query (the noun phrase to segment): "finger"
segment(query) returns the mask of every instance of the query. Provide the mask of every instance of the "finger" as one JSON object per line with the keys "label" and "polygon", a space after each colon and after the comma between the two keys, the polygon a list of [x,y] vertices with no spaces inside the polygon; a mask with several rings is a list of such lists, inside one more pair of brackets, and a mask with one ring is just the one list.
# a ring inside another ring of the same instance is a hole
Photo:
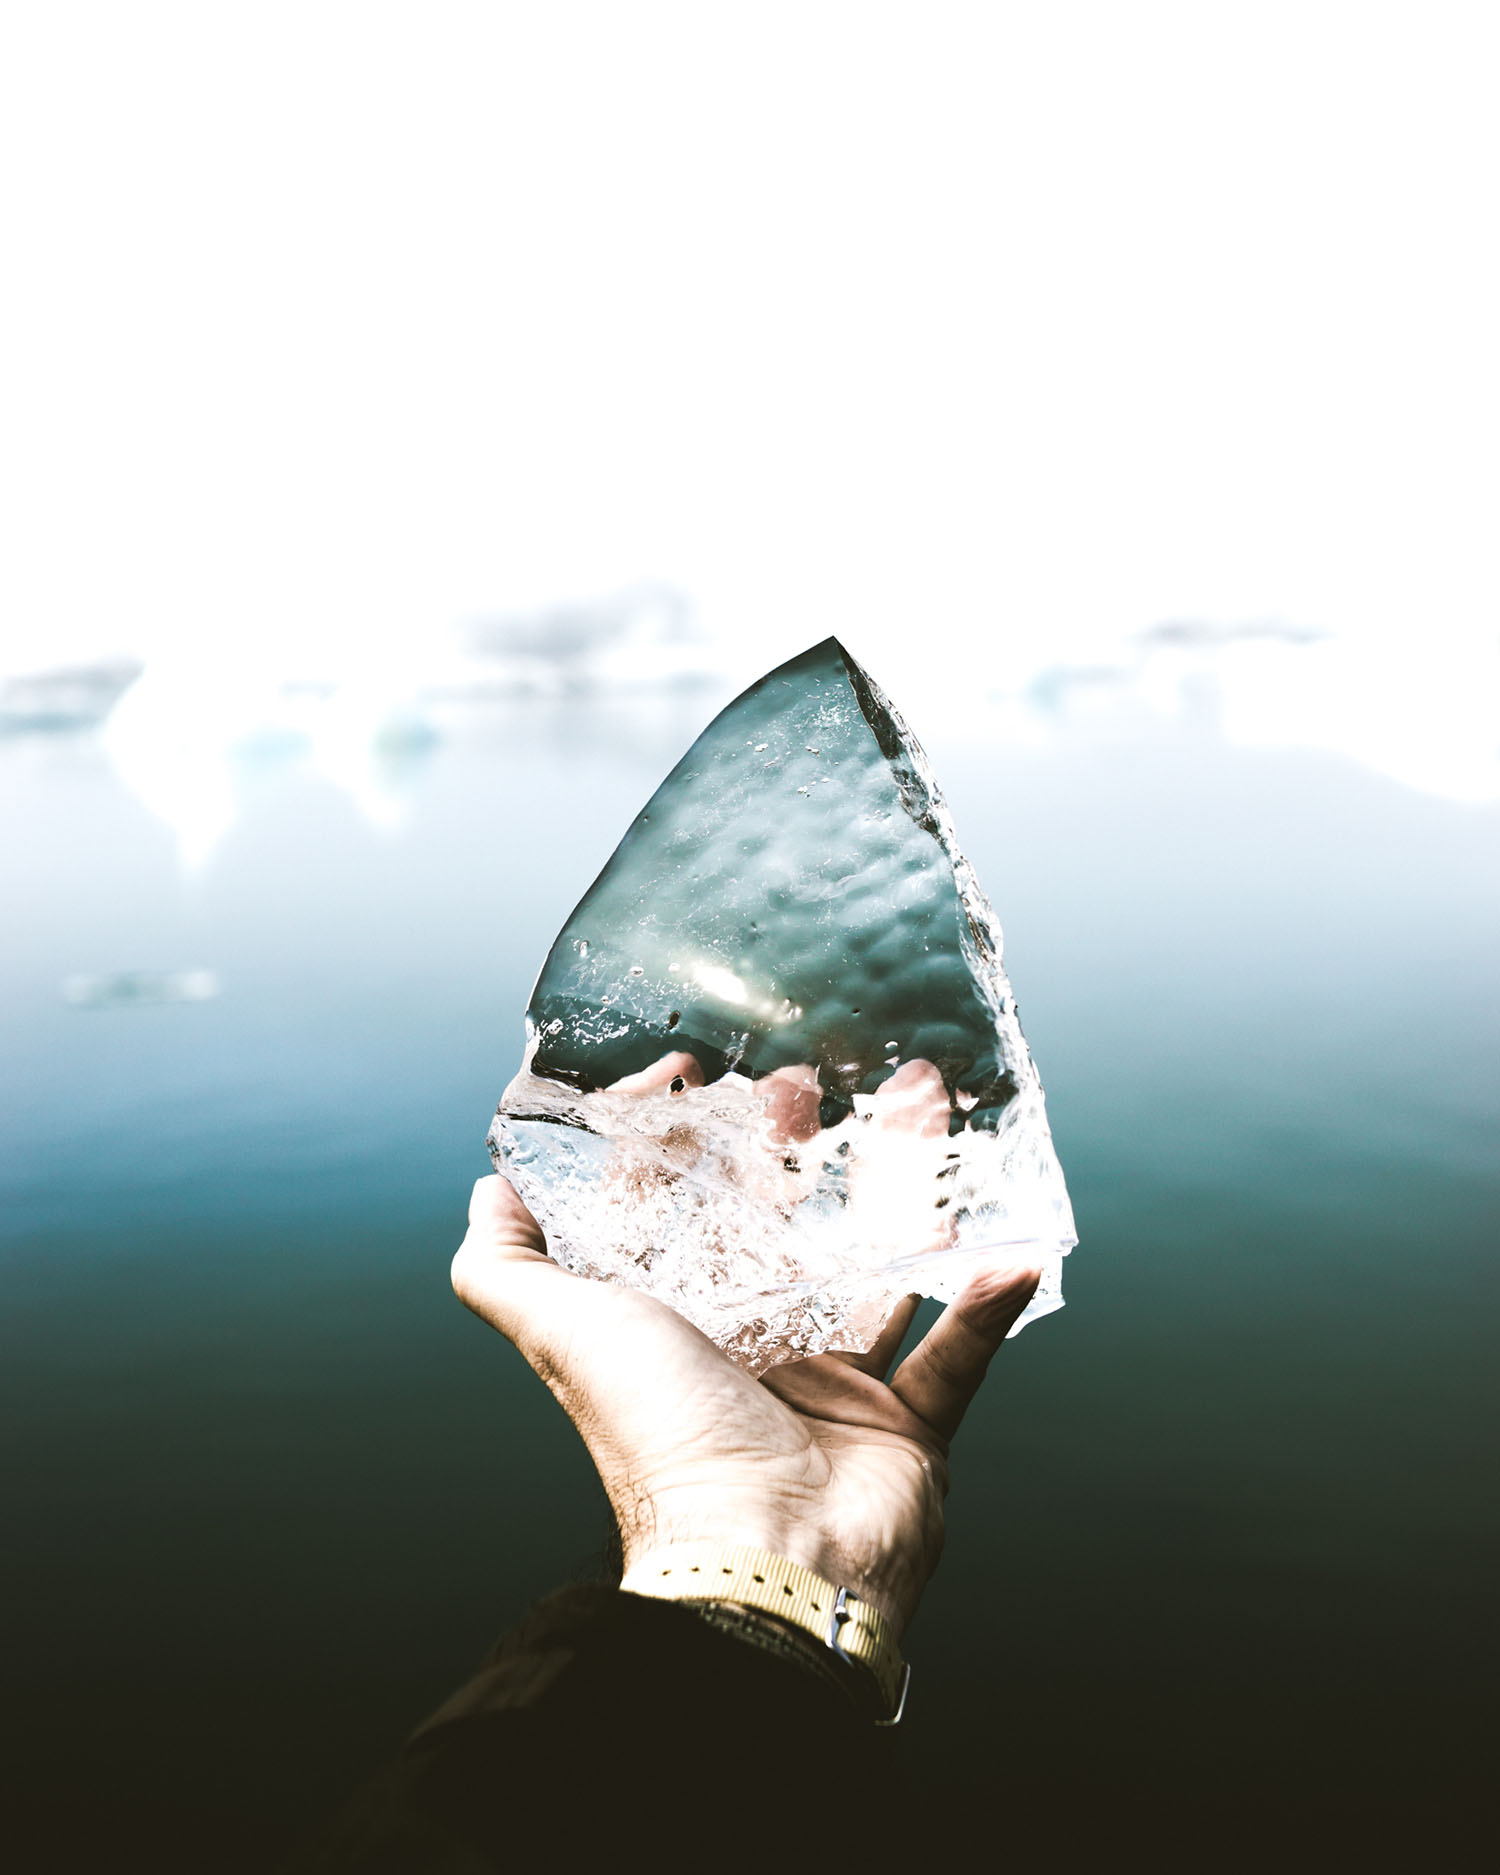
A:
{"label": "finger", "polygon": [[672,1093],[681,1092],[685,1086],[700,1087],[705,1084],[704,1070],[694,1056],[684,1051],[676,1051],[666,1055],[646,1069],[624,1077],[611,1084],[608,1091],[642,1093],[668,1088]]}
{"label": "finger", "polygon": [[879,1379],[883,1379],[909,1328],[921,1300],[919,1295],[914,1294],[901,1299],[874,1344],[865,1352],[830,1350],[830,1357]]}
{"label": "finger", "polygon": [[764,1103],[770,1126],[769,1136],[772,1143],[778,1145],[806,1142],[817,1135],[820,1129],[819,1111],[822,1094],[816,1068],[806,1063],[779,1068],[764,1076],[757,1084],[757,1093]]}
{"label": "finger", "polygon": [[890,1389],[945,1440],[952,1438],[994,1355],[1031,1298],[1040,1279],[1037,1269],[1022,1267],[986,1273],[974,1279],[942,1315],[893,1377]]}
{"label": "finger", "polygon": [[931,1138],[946,1133],[950,1106],[946,1087],[941,1073],[932,1062],[918,1057],[904,1063],[880,1086],[875,1095],[872,1116],[883,1130],[910,1133],[923,1138]]}

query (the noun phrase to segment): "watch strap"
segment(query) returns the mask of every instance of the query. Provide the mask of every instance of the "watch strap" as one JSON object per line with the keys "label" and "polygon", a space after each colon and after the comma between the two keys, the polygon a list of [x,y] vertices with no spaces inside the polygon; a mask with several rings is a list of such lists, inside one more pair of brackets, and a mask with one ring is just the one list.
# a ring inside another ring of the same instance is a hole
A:
{"label": "watch strap", "polygon": [[676,1545],[652,1551],[630,1566],[620,1584],[624,1591],[663,1600],[735,1603],[772,1616],[812,1637],[849,1665],[864,1670],[874,1680],[882,1714],[877,1723],[889,1725],[900,1720],[910,1670],[902,1659],[892,1623],[866,1600],[780,1555],[744,1545],[720,1542]]}

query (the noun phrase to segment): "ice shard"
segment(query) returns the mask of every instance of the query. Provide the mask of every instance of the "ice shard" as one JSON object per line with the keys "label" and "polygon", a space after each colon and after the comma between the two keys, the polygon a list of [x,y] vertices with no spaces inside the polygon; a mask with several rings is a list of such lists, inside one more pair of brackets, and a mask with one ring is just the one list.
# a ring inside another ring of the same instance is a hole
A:
{"label": "ice shard", "polygon": [[976,1268],[1026,1258],[1042,1268],[1042,1282],[1021,1323],[1061,1306],[1060,1261],[1076,1240],[1068,1196],[1001,956],[1001,929],[962,852],[923,752],[890,703],[842,644],[830,638],[763,677],[712,721],[644,808],[553,944],[530,999],[524,1067],[503,1096],[489,1138],[492,1155],[545,1227],[553,1257],[573,1271],[646,1289],[677,1309],[752,1371],[822,1350],[867,1348],[902,1295],[953,1296]]}

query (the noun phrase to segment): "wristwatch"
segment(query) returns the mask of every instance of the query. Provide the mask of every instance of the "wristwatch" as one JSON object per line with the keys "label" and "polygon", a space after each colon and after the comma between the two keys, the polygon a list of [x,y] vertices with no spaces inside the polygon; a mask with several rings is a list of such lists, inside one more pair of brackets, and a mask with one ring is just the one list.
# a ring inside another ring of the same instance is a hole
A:
{"label": "wristwatch", "polygon": [[891,1622],[862,1597],[775,1553],[732,1543],[677,1544],[650,1552],[632,1564],[620,1584],[625,1592],[676,1602],[736,1604],[770,1616],[827,1647],[836,1658],[873,1682],[878,1726],[894,1726],[902,1718],[911,1669],[902,1658]]}

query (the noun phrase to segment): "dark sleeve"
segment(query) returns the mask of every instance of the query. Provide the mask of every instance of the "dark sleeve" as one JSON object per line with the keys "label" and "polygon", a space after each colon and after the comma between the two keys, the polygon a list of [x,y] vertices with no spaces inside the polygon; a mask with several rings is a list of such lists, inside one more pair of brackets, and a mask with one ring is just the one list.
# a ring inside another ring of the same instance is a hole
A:
{"label": "dark sleeve", "polygon": [[297,1875],[388,1875],[419,1870],[445,1875],[486,1875],[541,1854],[558,1868],[587,1867],[581,1857],[631,1858],[674,1851],[713,1866],[797,1866],[812,1851],[890,1855],[904,1808],[891,1756],[898,1735],[877,1729],[830,1656],[770,1624],[725,1613],[712,1619],[683,1606],[590,1586],[552,1596],[500,1642],[485,1667],[418,1730],[401,1757],[308,1845],[291,1865]]}

